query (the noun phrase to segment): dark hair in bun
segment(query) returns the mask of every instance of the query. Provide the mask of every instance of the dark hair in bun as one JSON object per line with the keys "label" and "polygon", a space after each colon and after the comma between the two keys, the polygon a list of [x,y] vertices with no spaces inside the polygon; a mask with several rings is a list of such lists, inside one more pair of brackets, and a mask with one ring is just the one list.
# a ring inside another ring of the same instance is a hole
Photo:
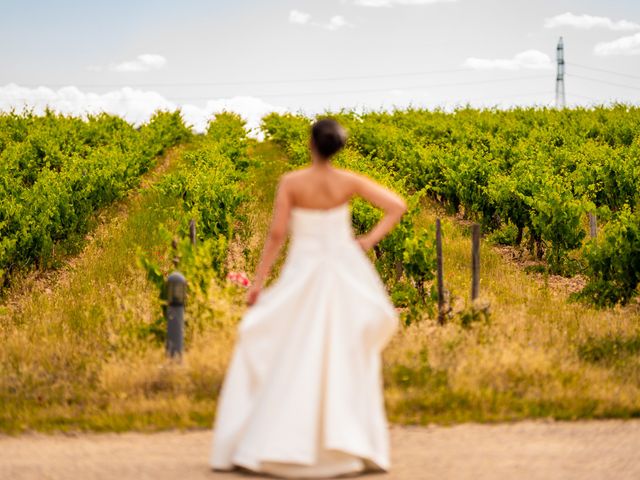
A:
{"label": "dark hair in bun", "polygon": [[335,154],[344,147],[347,137],[346,130],[336,121],[330,118],[326,118],[317,121],[312,125],[311,132],[313,143],[318,153],[323,157],[327,159]]}

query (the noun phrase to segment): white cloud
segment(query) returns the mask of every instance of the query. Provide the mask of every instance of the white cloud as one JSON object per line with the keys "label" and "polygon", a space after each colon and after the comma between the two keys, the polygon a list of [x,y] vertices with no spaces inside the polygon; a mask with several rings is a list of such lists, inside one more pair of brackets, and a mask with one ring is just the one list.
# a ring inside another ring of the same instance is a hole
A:
{"label": "white cloud", "polygon": [[553,68],[550,57],[544,53],[537,50],[530,49],[519,53],[510,59],[484,59],[471,57],[466,59],[462,66],[480,70],[497,69],[509,70],[528,69],[549,69]]}
{"label": "white cloud", "polygon": [[307,24],[312,26],[334,31],[344,27],[353,27],[354,25],[349,22],[341,15],[335,15],[329,19],[327,23],[310,22],[311,18],[311,15],[297,10],[291,10],[289,16],[289,21],[294,24],[305,25]]}
{"label": "white cloud", "polygon": [[636,34],[619,38],[610,42],[602,42],[597,44],[594,49],[594,53],[601,56],[618,55],[640,55],[640,33],[636,33]]}
{"label": "white cloud", "polygon": [[551,28],[567,26],[583,29],[602,28],[619,31],[626,31],[640,29],[640,24],[624,20],[615,21],[607,17],[593,16],[585,14],[577,15],[570,12],[566,12],[546,19],[544,24],[545,28]]}
{"label": "white cloud", "polygon": [[232,111],[241,115],[247,122],[247,128],[251,130],[252,135],[261,138],[262,134],[258,130],[261,118],[268,113],[273,112],[284,113],[287,109],[269,104],[259,98],[247,96],[237,96],[227,99],[222,99],[208,100],[204,108],[197,107],[192,105],[184,105],[181,109],[186,122],[192,125],[195,131],[200,132],[205,131],[208,123],[215,113],[226,111]]}
{"label": "white cloud", "polygon": [[102,94],[83,92],[73,85],[55,90],[46,87],[30,88],[10,84],[5,86],[0,86],[0,111],[33,109],[36,114],[41,113],[48,107],[57,112],[80,117],[105,112],[119,116],[136,126],[147,121],[154,112],[159,109],[172,111],[180,107],[186,123],[191,124],[196,132],[204,132],[209,119],[217,112],[224,110],[233,111],[241,115],[247,122],[247,127],[255,129],[252,133],[255,137],[261,135],[257,130],[262,116],[272,111],[283,112],[287,110],[282,107],[271,105],[256,97],[239,96],[227,99],[211,99],[202,107],[187,104],[180,106],[156,92],[139,90],[128,87]]}
{"label": "white cloud", "polygon": [[32,107],[36,113],[42,112],[47,106],[60,113],[79,116],[106,112],[120,116],[132,123],[137,125],[147,120],[156,109],[175,109],[176,105],[155,92],[138,90],[128,87],[102,94],[84,92],[73,86],[66,87],[55,90],[46,87],[30,88],[22,87],[12,84],[0,88],[0,110],[6,111],[12,108],[20,109]]}
{"label": "white cloud", "polygon": [[353,25],[345,20],[343,16],[337,15],[331,18],[327,24],[319,25],[329,30],[336,30],[343,27],[352,27]]}
{"label": "white cloud", "polygon": [[394,5],[423,5],[439,3],[452,3],[458,0],[355,0],[355,4],[360,6],[369,7],[391,7]]}
{"label": "white cloud", "polygon": [[167,62],[166,58],[157,54],[143,54],[137,56],[135,60],[125,62],[109,66],[110,70],[121,72],[144,72],[163,68]]}
{"label": "white cloud", "polygon": [[291,23],[298,24],[304,24],[308,23],[311,17],[311,15],[297,10],[292,10],[289,14],[289,20]]}

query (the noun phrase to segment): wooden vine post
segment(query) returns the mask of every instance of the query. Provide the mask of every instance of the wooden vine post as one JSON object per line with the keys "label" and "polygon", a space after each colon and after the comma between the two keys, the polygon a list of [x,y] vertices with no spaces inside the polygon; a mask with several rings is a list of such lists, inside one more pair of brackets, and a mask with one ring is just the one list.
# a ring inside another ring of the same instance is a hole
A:
{"label": "wooden vine post", "polygon": [[437,278],[438,300],[438,323],[442,326],[445,322],[444,280],[443,265],[442,240],[441,221],[438,217],[436,220],[436,244],[437,266]]}
{"label": "wooden vine post", "polygon": [[189,227],[190,239],[193,246],[195,247],[196,243],[196,227],[195,220],[191,219],[189,223]]}
{"label": "wooden vine post", "polygon": [[479,296],[480,278],[480,225],[474,224],[472,227],[472,280],[471,299],[473,303]]}
{"label": "wooden vine post", "polygon": [[589,217],[590,237],[594,240],[597,236],[597,218],[595,213],[589,213]]}

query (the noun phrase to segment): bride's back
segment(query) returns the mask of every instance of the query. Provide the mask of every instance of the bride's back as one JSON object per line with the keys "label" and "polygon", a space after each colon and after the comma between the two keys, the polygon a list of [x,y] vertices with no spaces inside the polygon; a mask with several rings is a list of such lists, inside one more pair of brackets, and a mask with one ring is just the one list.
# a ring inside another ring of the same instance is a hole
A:
{"label": "bride's back", "polygon": [[[335,120],[324,119],[316,122],[311,129],[310,148],[311,164],[307,167],[284,174],[278,184],[275,201],[274,215],[270,226],[269,237],[273,241],[268,244],[281,244],[289,229],[290,212],[297,208],[300,218],[303,210],[310,214],[311,212],[324,211],[333,218],[339,218],[340,230],[345,231],[344,225],[347,218],[343,214],[349,214],[348,204],[350,199],[355,196],[361,197],[386,212],[376,227],[363,238],[357,240],[365,250],[378,241],[397,223],[407,207],[405,201],[394,192],[386,188],[364,174],[333,166],[331,159],[346,143],[346,132]],[[316,220],[319,215],[312,215]]]}
{"label": "bride's back", "polygon": [[287,174],[288,187],[293,206],[311,209],[331,209],[348,201],[354,194],[353,172],[328,165],[310,166]]}
{"label": "bride's back", "polygon": [[347,202],[356,195],[364,198],[398,219],[406,209],[406,203],[398,195],[374,181],[366,175],[333,166],[331,159],[346,145],[347,131],[333,119],[323,119],[315,122],[311,129],[310,147],[311,165],[288,173],[283,176],[279,187],[289,206],[319,210],[334,208]]}

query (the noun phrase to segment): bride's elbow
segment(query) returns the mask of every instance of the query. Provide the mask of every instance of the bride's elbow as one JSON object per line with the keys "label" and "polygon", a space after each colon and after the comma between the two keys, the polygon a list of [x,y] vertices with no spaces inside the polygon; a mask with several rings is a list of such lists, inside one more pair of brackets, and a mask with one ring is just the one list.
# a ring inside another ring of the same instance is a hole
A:
{"label": "bride's elbow", "polygon": [[386,214],[391,218],[393,218],[396,222],[400,220],[403,215],[405,214],[408,209],[407,203],[402,199],[400,198],[394,205],[390,207],[386,210]]}
{"label": "bride's elbow", "polygon": [[400,217],[406,213],[408,209],[408,207],[407,203],[404,199],[400,198],[397,205],[397,213]]}

